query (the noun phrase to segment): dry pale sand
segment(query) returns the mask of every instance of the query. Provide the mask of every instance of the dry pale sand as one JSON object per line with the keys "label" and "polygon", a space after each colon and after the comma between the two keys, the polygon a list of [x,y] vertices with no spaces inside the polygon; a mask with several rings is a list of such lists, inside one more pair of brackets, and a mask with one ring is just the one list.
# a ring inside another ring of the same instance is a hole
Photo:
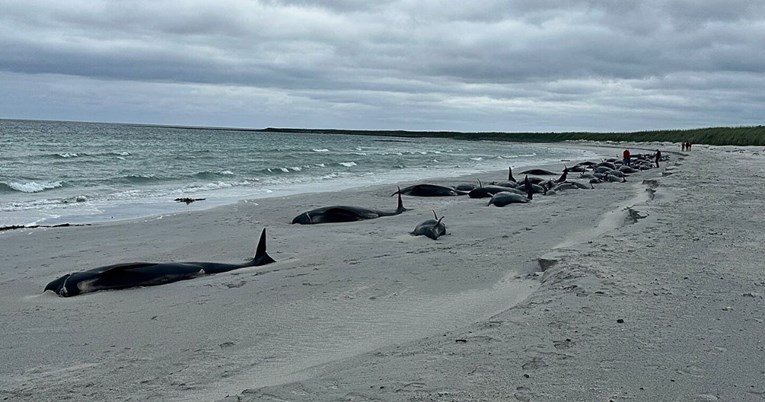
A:
{"label": "dry pale sand", "polygon": [[[15,230],[0,233],[0,360],[0,400],[256,400],[531,401],[686,400],[765,401],[765,273],[762,260],[764,245],[765,149],[696,146],[692,152],[671,154],[669,164],[631,176],[628,183],[612,183],[535,199],[532,203],[499,208],[465,197],[403,199],[410,211],[397,216],[361,222],[305,226],[288,224],[294,215],[315,207],[338,204],[394,209],[391,186],[251,201],[206,211],[84,227]],[[40,293],[46,283],[65,273],[118,262],[185,260],[239,262],[251,255],[261,227],[268,227],[268,250],[277,263],[160,286],[94,293],[70,298]],[[433,240],[408,235],[417,223],[430,218],[434,208],[445,217],[449,235]],[[480,178],[487,181],[504,179],[502,171],[440,181],[449,184]],[[622,144],[606,153],[618,155]]]}

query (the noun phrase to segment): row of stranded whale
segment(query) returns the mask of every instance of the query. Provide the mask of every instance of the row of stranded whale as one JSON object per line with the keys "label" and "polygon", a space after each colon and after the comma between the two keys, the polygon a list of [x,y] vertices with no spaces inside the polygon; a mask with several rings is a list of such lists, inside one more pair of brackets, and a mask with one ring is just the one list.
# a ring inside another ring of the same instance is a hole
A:
{"label": "row of stranded whale", "polygon": [[[319,208],[301,213],[292,220],[292,224],[317,224],[361,221],[397,215],[409,210],[403,206],[402,195],[421,197],[467,196],[471,198],[489,198],[488,205],[502,207],[516,203],[529,203],[535,194],[550,195],[569,190],[594,188],[593,184],[609,182],[624,182],[629,174],[652,168],[653,155],[648,154],[632,155],[629,165],[617,159],[608,159],[601,162],[582,162],[570,167],[566,167],[557,179],[537,177],[542,176],[558,176],[557,172],[541,169],[532,169],[521,172],[526,177],[518,182],[513,176],[512,168],[509,168],[507,181],[495,182],[485,185],[479,181],[477,185],[467,184],[448,186],[429,184],[418,184],[401,189],[391,194],[399,196],[396,210],[386,211],[354,206],[332,206]],[[156,263],[144,262],[124,263],[99,267],[94,269],[67,274],[48,283],[44,291],[51,290],[63,298],[98,291],[160,285],[207,275],[227,272],[243,268],[260,266],[276,262],[266,251],[266,230],[263,229],[253,258],[243,263],[233,264],[210,262],[172,262]],[[425,236],[435,240],[447,232],[442,218],[433,211],[434,219],[429,219],[417,225],[411,234],[417,236]],[[580,180],[569,180],[569,173],[580,173]]]}

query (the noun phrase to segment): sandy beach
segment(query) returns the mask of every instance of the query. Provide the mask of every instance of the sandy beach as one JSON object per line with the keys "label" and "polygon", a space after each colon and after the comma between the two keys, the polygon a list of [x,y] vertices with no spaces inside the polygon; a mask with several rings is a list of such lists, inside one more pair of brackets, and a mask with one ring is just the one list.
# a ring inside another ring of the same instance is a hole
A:
{"label": "sandy beach", "polygon": [[[680,153],[677,145],[629,144],[635,154],[660,147],[670,159],[659,168],[633,174],[626,183],[597,184],[593,190],[572,190],[501,208],[487,205],[487,199],[403,197],[409,212],[362,222],[315,225],[290,225],[294,215],[326,205],[354,205],[391,211],[397,205],[390,186],[255,200],[203,211],[80,227],[23,229],[0,232],[0,338],[0,400],[27,401],[67,400],[272,401],[620,401],[765,401],[765,272],[762,260],[764,245],[765,149],[695,145],[692,152]],[[253,255],[257,238],[264,226],[268,232],[268,251],[277,263],[158,286],[95,293],[66,298],[42,290],[48,282],[66,273],[130,261],[212,261],[238,263]],[[431,218],[433,208],[444,217],[448,234],[436,240],[409,234],[417,224]],[[505,171],[428,181],[443,184],[507,179]],[[626,145],[595,148],[592,144],[569,144],[617,156]]]}

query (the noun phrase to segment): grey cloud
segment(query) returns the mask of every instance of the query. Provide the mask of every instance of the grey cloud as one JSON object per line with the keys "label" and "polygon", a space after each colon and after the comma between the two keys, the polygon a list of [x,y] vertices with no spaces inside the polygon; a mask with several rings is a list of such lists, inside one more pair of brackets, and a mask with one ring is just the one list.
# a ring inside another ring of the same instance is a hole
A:
{"label": "grey cloud", "polygon": [[[611,125],[641,121],[633,116],[655,113],[668,125],[687,124],[696,116],[718,116],[719,122],[736,120],[735,107],[705,114],[688,105],[743,102],[741,121],[752,121],[751,106],[761,100],[754,94],[759,74],[765,71],[765,7],[758,2],[739,0],[720,2],[609,0],[482,0],[446,3],[433,0],[352,1],[348,0],[310,1],[305,0],[151,1],[82,0],[67,2],[45,0],[34,2],[0,1],[0,45],[6,52],[0,59],[0,71],[31,82],[52,77],[86,86],[110,81],[128,92],[142,90],[155,95],[160,88],[179,94],[183,88],[240,88],[248,96],[232,98],[232,102],[283,102],[284,111],[271,110],[261,118],[282,119],[282,113],[303,113],[307,125],[328,121],[311,109],[330,111],[337,125],[392,124],[426,126],[485,124],[500,125],[505,115],[527,118],[558,112],[562,123],[547,122],[549,126],[565,125],[564,119],[583,125],[582,115],[612,113]],[[248,121],[245,117],[226,114],[233,121]],[[211,99],[191,92],[201,102]],[[132,120],[140,120],[140,110]]]}

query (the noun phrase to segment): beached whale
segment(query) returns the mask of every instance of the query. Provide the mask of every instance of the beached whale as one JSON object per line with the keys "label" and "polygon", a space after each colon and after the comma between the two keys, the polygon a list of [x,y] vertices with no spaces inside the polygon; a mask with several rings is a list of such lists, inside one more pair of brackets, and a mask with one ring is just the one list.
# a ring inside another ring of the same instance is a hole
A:
{"label": "beached whale", "polygon": [[619,171],[623,173],[628,174],[639,172],[639,170],[634,168],[630,166],[623,165],[619,167],[618,170]]}
{"label": "beached whale", "polygon": [[578,164],[569,168],[569,172],[573,172],[580,173],[584,172],[587,170],[587,166],[582,164]]}
{"label": "beached whale", "polygon": [[558,173],[543,169],[530,169],[522,172],[519,174],[524,174],[529,175],[527,174],[538,175],[558,175]]}
{"label": "beached whale", "polygon": [[526,176],[526,178],[520,183],[523,184],[524,184],[527,178],[529,182],[533,184],[540,184],[544,182],[550,180],[548,179],[547,179],[539,177],[530,177]]}
{"label": "beached whale", "polygon": [[469,192],[457,190],[451,187],[431,184],[416,184],[418,185],[409,186],[403,189],[400,189],[391,195],[401,194],[413,196],[426,197],[455,196],[465,195]]}
{"label": "beached whale", "polygon": [[589,187],[583,183],[572,181],[567,181],[556,184],[548,190],[547,195],[553,195],[561,192],[566,190],[579,189],[589,189],[594,188],[591,182]]}
{"label": "beached whale", "polygon": [[500,186],[513,188],[520,184],[517,181],[513,176],[512,167],[508,167],[508,177],[507,181],[493,182],[491,184]]}
{"label": "beached whale", "polygon": [[269,264],[275,262],[266,252],[266,231],[263,229],[254,257],[249,261],[238,264],[233,264],[209,262],[168,262],[162,263],[140,262],[117,264],[100,267],[89,270],[67,274],[51,282],[45,287],[44,291],[51,290],[60,296],[67,297],[103,290],[122,289],[141,286],[155,286],[193,278],[199,276],[226,272],[242,268]]}
{"label": "beached whale", "polygon": [[495,193],[489,201],[487,205],[494,205],[498,207],[503,207],[510,204],[515,203],[528,203],[530,200],[529,196],[524,196],[516,193],[502,191],[504,192]]}
{"label": "beached whale", "polygon": [[534,184],[533,182],[535,178],[529,178],[527,175],[522,183],[523,191],[528,194],[530,190],[533,193],[545,194],[547,192],[547,188],[539,184]]}
{"label": "beached whale", "polygon": [[415,236],[423,235],[435,240],[440,236],[446,234],[446,229],[445,225],[442,221],[444,217],[438,218],[438,217],[434,209],[433,213],[435,219],[430,219],[417,225],[414,230],[411,234]]}
{"label": "beached whale", "polygon": [[513,187],[509,187],[496,185],[488,185],[484,186],[479,180],[479,187],[472,190],[468,194],[470,198],[486,198],[491,197],[495,194],[502,191],[513,192],[523,195],[524,193],[523,191]]}
{"label": "beached whale", "polygon": [[612,170],[615,170],[616,168],[615,164],[611,162],[603,161],[605,162],[598,163],[596,169],[597,172],[597,167],[605,167]]}
{"label": "beached whale", "polygon": [[456,190],[461,191],[471,191],[477,188],[475,184],[469,183],[464,183],[454,186],[455,191]]}
{"label": "beached whale", "polygon": [[504,191],[493,194],[487,205],[494,205],[498,207],[502,207],[514,203],[527,203],[533,199],[534,187],[526,178],[523,184],[526,192],[526,196],[514,192]]}
{"label": "beached whale", "polygon": [[403,205],[401,194],[398,192],[398,205],[396,211],[383,211],[361,207],[351,206],[331,206],[314,209],[300,214],[292,220],[292,224],[309,224],[332,223],[349,222],[379,218],[383,216],[391,216],[400,214],[407,210]]}

